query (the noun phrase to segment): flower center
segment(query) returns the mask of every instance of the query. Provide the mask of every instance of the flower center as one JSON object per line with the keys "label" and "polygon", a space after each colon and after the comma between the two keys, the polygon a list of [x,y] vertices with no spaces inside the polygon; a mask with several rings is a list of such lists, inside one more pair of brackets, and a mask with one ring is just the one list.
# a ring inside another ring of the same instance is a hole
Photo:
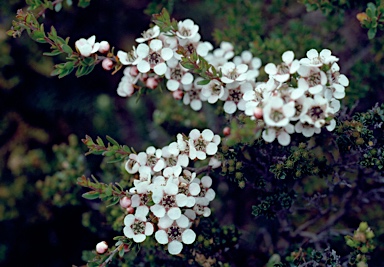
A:
{"label": "flower center", "polygon": [[171,79],[176,80],[181,80],[182,76],[182,72],[180,68],[175,68],[171,74],[171,76],[170,74]]}
{"label": "flower center", "polygon": [[145,223],[143,221],[135,220],[133,224],[132,225],[132,229],[135,235],[140,234],[144,234],[145,230]]}
{"label": "flower center", "polygon": [[275,123],[276,122],[280,121],[285,118],[284,114],[281,111],[277,110],[272,110],[271,114],[270,115],[271,121],[272,119]]}
{"label": "flower center", "polygon": [[320,72],[316,72],[318,73],[315,73],[310,76],[307,81],[310,87],[311,87],[321,84],[321,76]]}
{"label": "flower center", "polygon": [[236,103],[236,104],[241,100],[243,95],[241,91],[237,88],[235,89],[229,90],[229,95],[227,99],[227,101],[232,101]]}
{"label": "flower center", "polygon": [[168,237],[172,240],[179,240],[181,236],[181,229],[179,227],[175,226],[171,226],[170,228],[169,226],[167,233],[168,233]]}
{"label": "flower center", "polygon": [[160,54],[156,52],[151,52],[153,53],[150,53],[148,60],[149,63],[153,65],[156,65],[161,62],[161,58]]}
{"label": "flower center", "polygon": [[162,200],[162,205],[167,209],[168,209],[172,207],[176,206],[175,197],[172,195],[165,195]]}
{"label": "flower center", "polygon": [[200,151],[204,151],[206,147],[208,142],[201,136],[199,138],[194,141],[194,143],[196,150]]}
{"label": "flower center", "polygon": [[181,35],[187,37],[187,36],[191,36],[191,32],[190,29],[184,28],[184,27],[179,31]]}
{"label": "flower center", "polygon": [[317,120],[325,117],[324,114],[324,113],[323,109],[319,106],[315,106],[310,109],[310,113],[309,114],[311,118],[315,121]]}

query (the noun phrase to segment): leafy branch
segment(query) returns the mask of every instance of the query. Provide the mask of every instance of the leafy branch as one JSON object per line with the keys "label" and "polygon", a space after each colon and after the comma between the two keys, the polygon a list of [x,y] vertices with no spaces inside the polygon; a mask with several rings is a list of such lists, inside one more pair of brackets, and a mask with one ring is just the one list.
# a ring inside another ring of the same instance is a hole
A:
{"label": "leafy branch", "polygon": [[155,14],[152,16],[152,20],[156,25],[160,27],[161,32],[167,33],[168,34],[175,35],[176,32],[178,28],[178,24],[176,20],[174,19],[171,20],[170,16],[168,12],[164,7],[160,13],[161,14]]}

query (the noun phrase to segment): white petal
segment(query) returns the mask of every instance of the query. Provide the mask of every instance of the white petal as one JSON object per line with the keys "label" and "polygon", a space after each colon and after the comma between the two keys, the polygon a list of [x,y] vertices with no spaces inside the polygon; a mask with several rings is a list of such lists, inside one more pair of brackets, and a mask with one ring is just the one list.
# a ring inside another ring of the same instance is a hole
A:
{"label": "white petal", "polygon": [[338,78],[338,82],[342,85],[344,86],[348,86],[349,85],[349,81],[347,77],[345,75],[341,74]]}
{"label": "white petal", "polygon": [[146,236],[147,235],[141,234],[137,234],[133,236],[133,238],[134,242],[139,243],[143,242],[145,240]]}
{"label": "white petal", "polygon": [[146,224],[145,231],[145,235],[148,236],[152,235],[154,231],[154,227],[152,223],[148,222]]}
{"label": "white petal", "polygon": [[319,55],[317,51],[318,50],[312,49],[310,50],[306,53],[306,54],[309,59],[312,59],[318,57]]}
{"label": "white petal", "polygon": [[277,69],[276,65],[272,63],[268,63],[264,68],[265,72],[270,75],[275,75],[277,73]]}
{"label": "white petal", "polygon": [[189,187],[189,191],[192,196],[195,196],[199,194],[201,190],[200,186],[199,185],[195,183],[191,183]]}
{"label": "white petal", "polygon": [[209,176],[205,176],[201,178],[201,184],[206,188],[207,188],[211,187],[212,183],[212,178]]}
{"label": "white petal", "polygon": [[196,201],[194,197],[191,196],[187,198],[187,202],[185,206],[188,207],[193,207],[196,203]]}
{"label": "white petal", "polygon": [[149,72],[150,68],[150,64],[146,61],[145,60],[141,60],[137,65],[137,69],[142,73],[146,73]]}
{"label": "white petal", "polygon": [[145,44],[139,44],[137,47],[136,52],[138,56],[138,57],[143,58],[147,57],[149,53],[149,47]]}
{"label": "white petal", "polygon": [[193,75],[190,73],[185,73],[182,78],[181,81],[182,84],[185,85],[191,84],[193,81]]}
{"label": "white petal", "polygon": [[181,215],[179,219],[176,220],[177,225],[182,228],[187,228],[189,224],[189,220],[188,217],[184,216],[186,215]]}
{"label": "white petal", "polygon": [[198,129],[194,129],[189,133],[189,137],[194,140],[198,139],[199,138],[201,134],[199,130]]}
{"label": "white petal", "polygon": [[140,205],[141,199],[139,195],[133,195],[131,198],[132,203],[131,204],[132,207],[138,207]]}
{"label": "white petal", "polygon": [[164,217],[166,211],[165,210],[164,206],[162,206],[157,204],[153,206],[151,206],[150,210],[152,211],[155,216],[159,218]]}
{"label": "white petal", "polygon": [[192,244],[195,240],[196,239],[196,235],[194,231],[190,229],[186,229],[182,234],[182,239],[183,243],[188,244]]}
{"label": "white petal", "polygon": [[131,226],[135,220],[135,216],[132,214],[128,214],[124,219],[124,224],[127,226]]}
{"label": "white petal", "polygon": [[146,220],[146,217],[149,211],[149,207],[147,206],[142,205],[136,208],[135,216],[141,220],[144,221]]}
{"label": "white petal", "polygon": [[158,223],[158,227],[164,229],[168,228],[173,224],[174,220],[170,219],[169,216],[165,215],[165,216],[159,219]]}
{"label": "white petal", "polygon": [[206,159],[206,153],[202,151],[196,151],[196,157],[200,160],[202,160]]}
{"label": "white petal", "polygon": [[167,233],[163,230],[158,230],[155,234],[155,239],[156,239],[158,243],[163,244],[167,244],[168,242],[168,237]]}
{"label": "white petal", "polygon": [[123,228],[123,232],[125,236],[129,238],[133,238],[134,234],[133,231],[130,227],[126,226]]}
{"label": "white petal", "polygon": [[214,136],[213,132],[209,129],[205,129],[201,134],[204,139],[204,140],[208,141],[212,141],[212,140]]}
{"label": "white petal", "polygon": [[216,154],[216,153],[218,149],[217,145],[213,143],[209,143],[206,148],[206,154],[208,155],[212,155]]}
{"label": "white petal", "polygon": [[179,207],[184,207],[186,205],[187,201],[187,196],[183,194],[177,194],[176,197],[176,202]]}
{"label": "white petal", "polygon": [[291,63],[293,61],[294,57],[294,53],[291,51],[287,51],[283,53],[282,58],[283,62],[285,62],[287,64]]}
{"label": "white petal", "polygon": [[288,145],[290,142],[291,138],[289,134],[285,132],[283,132],[279,134],[277,138],[279,143],[284,146]]}
{"label": "white petal", "polygon": [[165,74],[167,69],[167,66],[165,62],[163,62],[158,64],[154,67],[154,71],[157,75],[161,75],[160,76]]}
{"label": "white petal", "polygon": [[234,114],[237,109],[237,104],[236,106],[235,102],[231,101],[227,101],[225,102],[223,107],[225,112],[229,114]]}
{"label": "white petal", "polygon": [[202,107],[202,102],[199,100],[195,99],[191,101],[190,105],[193,110],[197,111],[201,109]]}
{"label": "white petal", "polygon": [[262,136],[265,141],[270,143],[274,141],[276,137],[276,133],[274,129],[273,128],[269,128],[263,131]]}
{"label": "white petal", "polygon": [[210,201],[211,201],[215,198],[216,194],[214,190],[210,188],[210,190],[209,188],[205,195],[205,198],[209,200]]}
{"label": "white petal", "polygon": [[310,88],[309,89],[308,91],[312,94],[317,94],[321,92],[323,88],[323,86],[321,85],[317,85],[315,86],[314,86]]}
{"label": "white petal", "polygon": [[175,255],[179,254],[182,250],[183,246],[181,242],[174,240],[175,241],[171,241],[168,245],[168,250],[171,255]]}
{"label": "white petal", "polygon": [[163,48],[161,51],[161,57],[166,61],[172,58],[174,53],[173,54],[173,50],[169,48]]}
{"label": "white petal", "polygon": [[153,41],[152,39],[149,45],[151,49],[151,50],[155,51],[159,51],[163,46],[163,45],[162,41],[158,39],[154,39]]}
{"label": "white petal", "polygon": [[175,220],[179,219],[181,215],[181,211],[180,208],[174,207],[173,207],[168,210],[167,215],[168,215],[170,219]]}

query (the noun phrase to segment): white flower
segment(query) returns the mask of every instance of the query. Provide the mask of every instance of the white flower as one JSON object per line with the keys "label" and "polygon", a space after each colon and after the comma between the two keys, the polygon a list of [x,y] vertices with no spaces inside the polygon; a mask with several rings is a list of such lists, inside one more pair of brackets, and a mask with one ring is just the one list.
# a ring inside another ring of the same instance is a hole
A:
{"label": "white flower", "polygon": [[87,39],[83,38],[81,38],[75,42],[75,46],[82,56],[87,57],[96,52],[99,50],[100,44],[97,42],[95,42],[96,38],[95,35],[94,35]]}
{"label": "white flower", "polygon": [[167,61],[168,67],[165,76],[168,80],[166,84],[167,88],[171,91],[175,91],[180,88],[180,83],[184,85],[188,85],[192,83],[193,81],[193,75],[186,69],[180,65],[178,60],[174,58],[171,58],[171,59]]}
{"label": "white flower", "polygon": [[[310,67],[304,66],[303,65],[299,68],[298,73],[300,76],[298,83],[298,91],[299,89],[303,94],[307,91],[312,95],[321,93],[323,89],[327,82],[327,77],[325,73],[318,68],[314,67]],[[297,96],[294,97],[298,97],[297,98],[301,96],[298,92],[297,90]]]}
{"label": "white flower", "polygon": [[178,29],[176,32],[177,37],[178,37],[181,39],[190,39],[194,37],[198,32],[199,30],[199,26],[194,23],[191,19],[186,19],[186,20],[178,22]]}
{"label": "white flower", "polygon": [[151,146],[146,149],[146,152],[141,152],[137,155],[137,159],[139,163],[141,166],[146,165],[150,167],[151,167],[154,172],[158,172],[162,170],[165,166],[165,163],[163,158],[162,157],[162,151],[161,149],[157,149],[152,146]]}
{"label": "white flower", "polygon": [[233,114],[238,109],[244,111],[246,108],[246,102],[243,98],[243,96],[247,91],[251,91],[253,88],[251,83],[247,82],[240,85],[236,83],[227,84],[226,88],[227,90],[227,94],[222,97],[226,97],[225,102],[223,108],[225,112],[229,114]]}
{"label": "white flower", "polygon": [[219,135],[214,135],[214,133],[209,129],[204,129],[201,134],[199,130],[195,129],[194,129],[190,132],[189,137],[189,156],[192,161],[196,158],[203,160],[206,158],[206,155],[215,155],[218,149],[218,144],[220,143],[221,139]]}
{"label": "white flower", "polygon": [[135,87],[134,86],[138,80],[139,79],[139,75],[135,77],[131,75],[130,70],[132,68],[128,67],[124,70],[124,75],[119,84],[117,90],[117,94],[122,97],[125,97],[132,96],[135,91]]}
{"label": "white flower", "polygon": [[137,65],[138,70],[142,73],[148,73],[152,68],[157,75],[164,75],[167,69],[167,64],[164,62],[172,58],[173,54],[173,50],[170,48],[163,47],[163,42],[158,39],[154,39],[150,41],[149,46],[142,43],[138,45],[137,50],[137,55],[142,59]]}
{"label": "white flower", "polygon": [[262,63],[260,59],[261,58],[253,57],[253,56],[251,52],[246,50],[242,52],[240,56],[233,57],[233,61],[236,65],[245,64],[248,66],[247,76],[247,80],[250,81],[254,81],[259,75],[259,67],[260,69]]}
{"label": "white flower", "polygon": [[270,75],[268,76],[271,78],[281,83],[285,82],[289,80],[291,74],[295,73],[299,68],[300,64],[298,60],[294,60],[294,53],[291,51],[287,51],[283,53],[282,57],[283,63],[277,66],[276,65],[272,63],[268,63],[265,67],[265,72]]}
{"label": "white flower", "polygon": [[[191,229],[187,229],[188,226],[184,226],[184,219],[183,222],[183,226],[180,226],[180,221],[176,221],[172,222],[172,224],[167,227],[161,227],[159,224],[159,230],[155,234],[155,238],[159,244],[168,244],[168,250],[170,254],[175,255],[179,254],[182,250],[183,244],[191,244],[195,241],[196,237],[195,232]],[[186,220],[188,221],[188,217]],[[162,223],[165,224],[167,223]]]}
{"label": "white flower", "polygon": [[131,238],[137,243],[143,242],[146,238],[146,236],[149,236],[153,234],[154,230],[153,224],[140,217],[137,217],[131,214],[129,214],[124,218],[124,222],[125,226],[123,230],[125,236],[129,238]]}
{"label": "white flower", "polygon": [[236,81],[239,82],[245,81],[247,77],[247,73],[248,67],[246,64],[241,64],[237,66],[232,62],[226,62],[221,68],[222,74],[221,81],[228,84],[228,83],[232,83]]}
{"label": "white flower", "polygon": [[210,216],[211,212],[210,208],[208,206],[210,202],[214,199],[216,194],[214,190],[211,187],[212,183],[212,179],[208,176],[205,176],[201,178],[202,179],[196,178],[192,182],[198,184],[201,188],[199,195],[195,197],[196,199],[196,203],[193,209],[197,215],[202,215],[206,217]]}
{"label": "white flower", "polygon": [[294,105],[296,104],[292,101],[285,103],[281,97],[274,96],[269,98],[267,104],[264,106],[263,111],[263,118],[267,126],[273,126],[282,127],[287,126],[289,122],[291,117],[295,114],[295,110]]}
{"label": "white flower", "polygon": [[202,107],[202,101],[205,101],[206,99],[203,94],[202,96],[201,90],[202,86],[197,84],[203,78],[197,78],[193,84],[191,84],[183,86],[183,88],[185,92],[183,99],[183,103],[186,105],[190,105],[193,110],[197,111],[201,109]]}
{"label": "white flower", "polygon": [[266,129],[262,132],[262,136],[265,141],[270,143],[274,141],[277,137],[279,144],[286,146],[289,144],[291,139],[290,134],[294,133],[294,126],[291,124],[287,124],[287,125],[281,128],[277,128],[271,127]]}
{"label": "white flower", "polygon": [[306,137],[311,137],[315,134],[314,133],[318,134],[321,132],[321,128],[318,128],[316,127],[312,124],[306,123],[308,122],[303,123],[299,121],[298,121],[295,126],[295,130],[297,133],[301,133]]}
{"label": "white flower", "polygon": [[326,124],[326,118],[328,118],[333,113],[333,109],[329,106],[329,102],[326,99],[319,95],[315,95],[314,99],[310,98],[308,98],[304,101],[303,106],[304,113],[299,120],[303,123],[307,122],[308,123],[313,125],[318,128],[320,128],[324,125]]}
{"label": "white flower", "polygon": [[234,56],[234,47],[228,42],[221,42],[220,46],[221,47],[214,50],[213,53],[209,53],[205,58],[209,64],[213,65],[216,69],[224,65],[230,59]]}
{"label": "white flower", "polygon": [[128,158],[129,158],[125,165],[125,169],[126,169],[128,173],[133,174],[134,174],[139,170],[140,164],[138,162],[138,158],[136,154],[131,153]]}
{"label": "white flower", "polygon": [[147,30],[142,33],[142,37],[137,38],[135,42],[142,43],[149,40],[156,38],[160,35],[160,30],[159,26],[155,25],[154,27]]}
{"label": "white flower", "polygon": [[307,66],[315,67],[319,67],[323,65],[324,64],[328,64],[336,62],[339,60],[338,58],[332,55],[331,56],[331,51],[328,49],[323,49],[319,54],[317,50],[313,49],[311,49],[306,53],[307,57],[300,60],[300,63]]}
{"label": "white flower", "polygon": [[117,56],[120,62],[124,65],[137,65],[141,60],[141,59],[137,54],[136,49],[134,46],[130,52],[127,52],[120,50],[117,52]]}
{"label": "white flower", "polygon": [[180,150],[179,150],[176,142],[172,142],[169,146],[162,147],[162,157],[163,157],[166,164],[166,166],[170,167],[180,165],[178,166],[187,167],[189,163],[189,159],[187,155],[185,154],[180,154]]}
{"label": "white flower", "polygon": [[208,84],[203,86],[201,92],[203,96],[207,98],[207,101],[211,104],[215,103],[224,95],[225,91],[223,85],[217,80],[211,80]]}

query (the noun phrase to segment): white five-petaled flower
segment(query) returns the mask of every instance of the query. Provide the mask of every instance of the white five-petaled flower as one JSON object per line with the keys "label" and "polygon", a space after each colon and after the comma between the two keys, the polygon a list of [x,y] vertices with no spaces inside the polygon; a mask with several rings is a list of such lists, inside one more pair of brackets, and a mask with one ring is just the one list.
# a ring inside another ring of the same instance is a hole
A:
{"label": "white five-petaled flower", "polygon": [[191,182],[197,184],[200,186],[201,190],[198,196],[195,197],[196,201],[196,203],[193,208],[193,209],[197,215],[202,215],[206,217],[210,216],[211,212],[210,208],[208,206],[210,202],[214,199],[216,194],[214,190],[211,188],[212,184],[212,178],[208,176],[204,176],[200,179],[196,178]]}
{"label": "white five-petaled flower", "polygon": [[186,105],[190,105],[193,110],[197,111],[201,109],[202,107],[202,101],[206,100],[205,96],[202,93],[202,86],[197,84],[202,78],[198,77],[193,84],[184,85],[183,87],[184,91],[183,102]]}
{"label": "white five-petaled flower", "polygon": [[291,101],[287,103],[284,103],[283,99],[281,97],[273,96],[272,95],[264,107],[263,110],[263,115],[264,121],[268,127],[283,127],[289,124],[290,118],[294,116],[295,112],[295,105],[294,101]]}
{"label": "white five-petaled flower", "polygon": [[331,54],[331,51],[328,49],[323,49],[319,54],[317,50],[316,49],[312,49],[306,52],[307,58],[300,59],[300,63],[307,66],[314,67],[320,67],[324,64],[330,64],[338,61],[339,59]]}
{"label": "white five-petaled flower", "polygon": [[259,67],[260,69],[262,63],[260,59],[261,58],[254,57],[250,51],[247,50],[242,52],[240,56],[236,56],[233,58],[233,62],[237,65],[244,64],[248,65],[247,77],[247,81],[255,81],[255,80],[259,75]]}
{"label": "white five-petaled flower", "polygon": [[280,145],[286,146],[290,143],[291,139],[290,134],[294,133],[294,126],[290,123],[285,126],[280,128],[274,127],[270,127],[266,129],[262,132],[262,136],[265,141],[270,143],[274,141],[276,137]]}
{"label": "white five-petaled flower", "polygon": [[232,83],[236,81],[239,82],[245,81],[247,77],[247,73],[248,67],[246,64],[241,64],[236,66],[233,62],[226,62],[221,68],[222,74],[221,81],[228,84],[228,83]]}
{"label": "white five-petaled flower", "polygon": [[251,91],[253,88],[251,83],[247,82],[243,83],[240,85],[236,82],[228,84],[227,84],[225,89],[226,89],[225,93],[222,98],[225,102],[223,108],[225,112],[229,114],[233,114],[238,109],[242,111],[246,110],[246,102],[243,98],[243,96],[247,91]]}
{"label": "white five-petaled flower", "polygon": [[221,139],[219,135],[215,135],[210,129],[206,129],[201,132],[197,129],[193,129],[189,135],[189,156],[192,161],[196,158],[201,160],[205,159],[207,155],[213,155],[217,152],[219,143],[220,143]]}
{"label": "white five-petaled flower", "polygon": [[120,50],[117,52],[117,56],[120,62],[124,65],[137,65],[141,60],[141,59],[138,55],[135,47],[132,47],[132,50],[128,52],[127,52]]}
{"label": "white five-petaled flower", "polygon": [[159,26],[155,25],[154,27],[147,30],[142,33],[142,37],[137,38],[135,42],[142,43],[152,39],[157,38],[160,34],[160,30]]}
{"label": "white five-petaled flower", "polygon": [[211,104],[215,103],[224,95],[225,91],[223,85],[217,80],[211,80],[210,82],[202,87],[202,89],[201,93],[206,97],[208,102]]}
{"label": "white five-petaled flower", "polygon": [[333,109],[329,106],[329,102],[323,97],[319,95],[315,95],[315,97],[313,98],[307,98],[303,104],[303,107],[304,113],[299,120],[303,123],[308,123],[313,125],[318,128],[320,128],[326,124],[326,120],[329,116],[333,115]]}
{"label": "white five-petaled flower", "polygon": [[99,50],[100,44],[97,42],[95,42],[96,38],[95,35],[94,35],[87,39],[83,38],[81,38],[75,42],[75,46],[82,56],[87,57],[96,52]]}
{"label": "white five-petaled flower", "polygon": [[124,218],[124,222],[125,226],[123,230],[125,236],[134,240],[134,242],[138,243],[143,242],[146,238],[146,236],[149,236],[153,234],[154,230],[153,224],[149,222],[147,222],[145,217],[140,216],[136,216],[132,214],[129,214]]}
{"label": "white five-petaled flower", "polygon": [[291,51],[287,51],[283,53],[282,57],[283,63],[277,66],[276,65],[272,63],[268,63],[265,67],[265,72],[272,78],[277,81],[281,83],[285,82],[289,80],[291,74],[295,73],[299,68],[300,64],[298,60],[294,60],[294,53]]}
{"label": "white five-petaled flower", "polygon": [[188,228],[189,226],[189,222],[188,218],[184,215],[182,215],[181,219],[174,221],[167,218],[162,218],[158,225],[159,229],[155,234],[155,239],[161,244],[168,244],[168,250],[170,254],[175,255],[179,254],[183,248],[183,244],[191,244],[196,240],[196,235],[193,230]]}
{"label": "white five-petaled flower", "polygon": [[150,167],[151,167],[154,172],[158,172],[162,170],[165,166],[165,163],[163,158],[162,157],[162,151],[161,149],[157,149],[152,146],[151,146],[146,149],[146,152],[140,152],[137,156],[138,163],[142,166],[146,165]]}
{"label": "white five-petaled flower", "polygon": [[186,69],[182,66],[181,65],[177,59],[174,57],[167,61],[168,67],[164,76],[168,79],[166,84],[167,88],[171,91],[175,91],[180,88],[180,85],[188,85],[192,83],[193,81],[193,75]]}
{"label": "white five-petaled flower", "polygon": [[158,39],[152,39],[148,45],[143,43],[139,44],[136,51],[141,60],[138,62],[137,66],[138,70],[142,73],[148,73],[152,68],[157,75],[165,75],[167,68],[167,66],[165,62],[173,57],[173,50],[167,47],[163,47],[163,42]]}
{"label": "white five-petaled flower", "polygon": [[186,19],[186,20],[178,22],[178,29],[176,32],[176,36],[181,39],[189,39],[194,38],[194,36],[198,33],[199,29],[199,26],[194,23],[191,19]]}

